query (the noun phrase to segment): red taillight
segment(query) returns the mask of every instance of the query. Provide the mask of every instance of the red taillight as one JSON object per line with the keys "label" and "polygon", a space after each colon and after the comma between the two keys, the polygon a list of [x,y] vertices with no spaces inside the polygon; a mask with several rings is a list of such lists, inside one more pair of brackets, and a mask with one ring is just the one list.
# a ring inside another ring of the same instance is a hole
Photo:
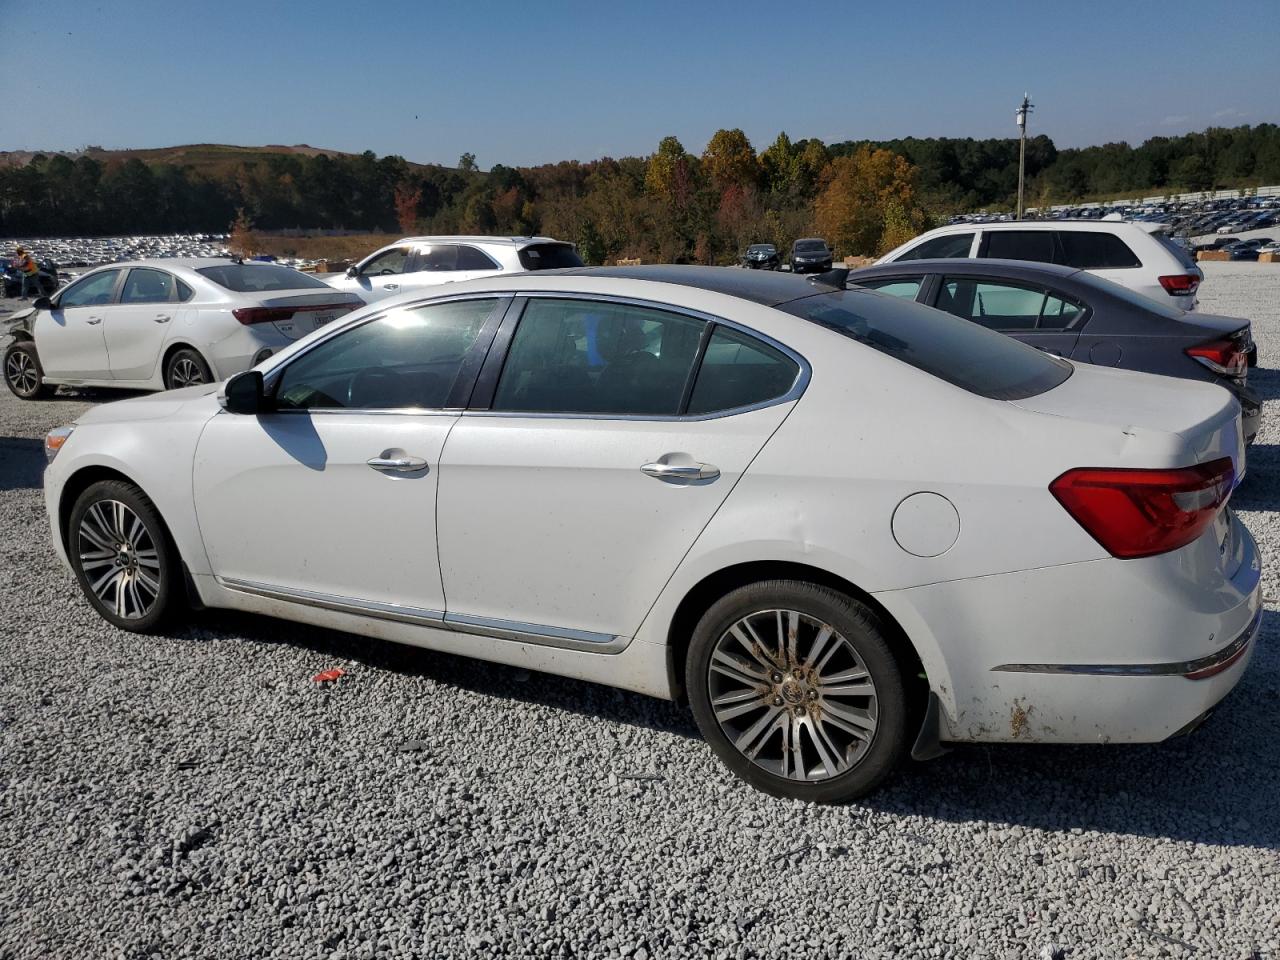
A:
{"label": "red taillight", "polygon": [[1201,278],[1194,274],[1180,274],[1178,275],[1165,275],[1158,278],[1160,283],[1167,293],[1176,296],[1188,296],[1196,293]]}
{"label": "red taillight", "polygon": [[1208,528],[1230,496],[1234,481],[1234,468],[1231,459],[1225,457],[1205,464],[1168,470],[1083,468],[1067,471],[1050,484],[1050,491],[1081,526],[1115,557],[1129,559],[1150,556],[1174,550],[1194,541]]}
{"label": "red taillight", "polygon": [[233,308],[232,313],[241,324],[248,325],[269,322],[284,322],[292,318],[295,314],[307,312],[332,311],[348,312],[354,308],[353,304],[344,302],[301,306],[271,308],[259,307]]}
{"label": "red taillight", "polygon": [[1233,377],[1241,377],[1247,375],[1248,365],[1248,351],[1235,341],[1223,339],[1210,341],[1188,348],[1185,352],[1206,367],[1218,374]]}

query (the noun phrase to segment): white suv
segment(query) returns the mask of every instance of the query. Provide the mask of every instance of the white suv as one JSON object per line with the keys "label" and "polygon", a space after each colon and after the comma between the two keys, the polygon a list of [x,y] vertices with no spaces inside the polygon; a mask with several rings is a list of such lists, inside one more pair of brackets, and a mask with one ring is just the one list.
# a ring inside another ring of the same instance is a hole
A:
{"label": "white suv", "polygon": [[322,280],[342,291],[356,294],[368,303],[401,293],[452,281],[470,280],[504,273],[584,266],[573,244],[547,237],[427,236],[404,238],[375,252],[345,272],[320,276]]}
{"label": "white suv", "polygon": [[1123,221],[1018,221],[956,224],[929,231],[886,254],[878,263],[937,258],[994,258],[1055,263],[1082,269],[1183,310],[1194,310],[1198,301],[1196,293],[1203,276],[1191,254],[1174,242],[1164,231],[1162,225],[1125,222]]}

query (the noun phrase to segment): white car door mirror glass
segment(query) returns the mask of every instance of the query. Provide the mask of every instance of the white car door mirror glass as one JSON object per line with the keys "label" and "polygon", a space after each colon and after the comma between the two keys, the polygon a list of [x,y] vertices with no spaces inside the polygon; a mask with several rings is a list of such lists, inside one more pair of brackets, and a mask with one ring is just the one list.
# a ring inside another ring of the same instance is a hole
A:
{"label": "white car door mirror glass", "polygon": [[448,302],[393,310],[384,316],[341,333],[295,358],[284,370],[275,390],[277,408],[284,410],[328,408],[365,409],[444,408],[458,375],[499,300],[491,298]]}
{"label": "white car door mirror glass", "polygon": [[231,377],[226,383],[221,400],[224,409],[231,413],[253,415],[264,412],[266,405],[262,372],[255,370],[249,370]]}

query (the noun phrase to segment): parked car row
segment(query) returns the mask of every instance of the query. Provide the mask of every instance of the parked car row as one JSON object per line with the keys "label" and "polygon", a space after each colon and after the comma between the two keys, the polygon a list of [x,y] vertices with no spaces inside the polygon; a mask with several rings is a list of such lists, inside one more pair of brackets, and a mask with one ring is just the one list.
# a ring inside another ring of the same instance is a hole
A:
{"label": "parked car row", "polygon": [[794,242],[785,266],[776,247],[770,243],[751,244],[742,256],[741,265],[750,269],[789,270],[795,273],[821,273],[833,268],[834,253],[829,244],[821,238],[801,238]]}
{"label": "parked car row", "polygon": [[[1076,269],[985,258],[894,261],[860,276],[882,290],[846,287],[843,270],[809,277],[707,267],[629,267],[510,273],[400,293],[335,318],[228,380],[98,406],[46,438],[45,498],[55,546],[92,606],[116,627],[148,633],[196,604],[243,610],[686,700],[705,739],[733,773],[768,793],[811,801],[843,801],[875,790],[905,756],[934,757],[945,742],[1155,742],[1194,728],[1241,679],[1259,634],[1260,552],[1226,505],[1246,466],[1238,390],[1067,360],[1084,344],[1167,359],[1158,347],[1190,354],[1189,364],[1239,371],[1247,326],[1173,311]],[[197,283],[229,287],[196,267],[173,275],[165,314],[194,299]],[[118,302],[136,267],[100,285]],[[249,279],[272,266],[222,264],[220,270]]]}

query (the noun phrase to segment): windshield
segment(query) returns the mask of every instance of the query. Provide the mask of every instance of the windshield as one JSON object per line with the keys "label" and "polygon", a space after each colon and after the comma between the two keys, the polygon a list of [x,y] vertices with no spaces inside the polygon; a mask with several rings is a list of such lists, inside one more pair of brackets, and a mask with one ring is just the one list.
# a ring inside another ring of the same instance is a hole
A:
{"label": "windshield", "polygon": [[974,394],[998,400],[1018,400],[1044,393],[1063,383],[1073,372],[1070,364],[1006,336],[932,308],[868,290],[849,289],[808,297],[778,305],[778,309],[821,325]]}
{"label": "windshield", "polygon": [[771,245],[767,245],[761,244],[759,245],[752,245],[748,248],[748,252],[757,253],[772,253],[776,249]]}
{"label": "windshield", "polygon": [[229,264],[199,268],[197,272],[228,290],[241,293],[258,293],[288,291],[303,289],[333,289],[328,285],[312,276],[284,266],[269,264]]}
{"label": "windshield", "polygon": [[804,240],[796,242],[794,249],[798,252],[821,252],[826,250],[826,245],[824,241],[820,240]]}

